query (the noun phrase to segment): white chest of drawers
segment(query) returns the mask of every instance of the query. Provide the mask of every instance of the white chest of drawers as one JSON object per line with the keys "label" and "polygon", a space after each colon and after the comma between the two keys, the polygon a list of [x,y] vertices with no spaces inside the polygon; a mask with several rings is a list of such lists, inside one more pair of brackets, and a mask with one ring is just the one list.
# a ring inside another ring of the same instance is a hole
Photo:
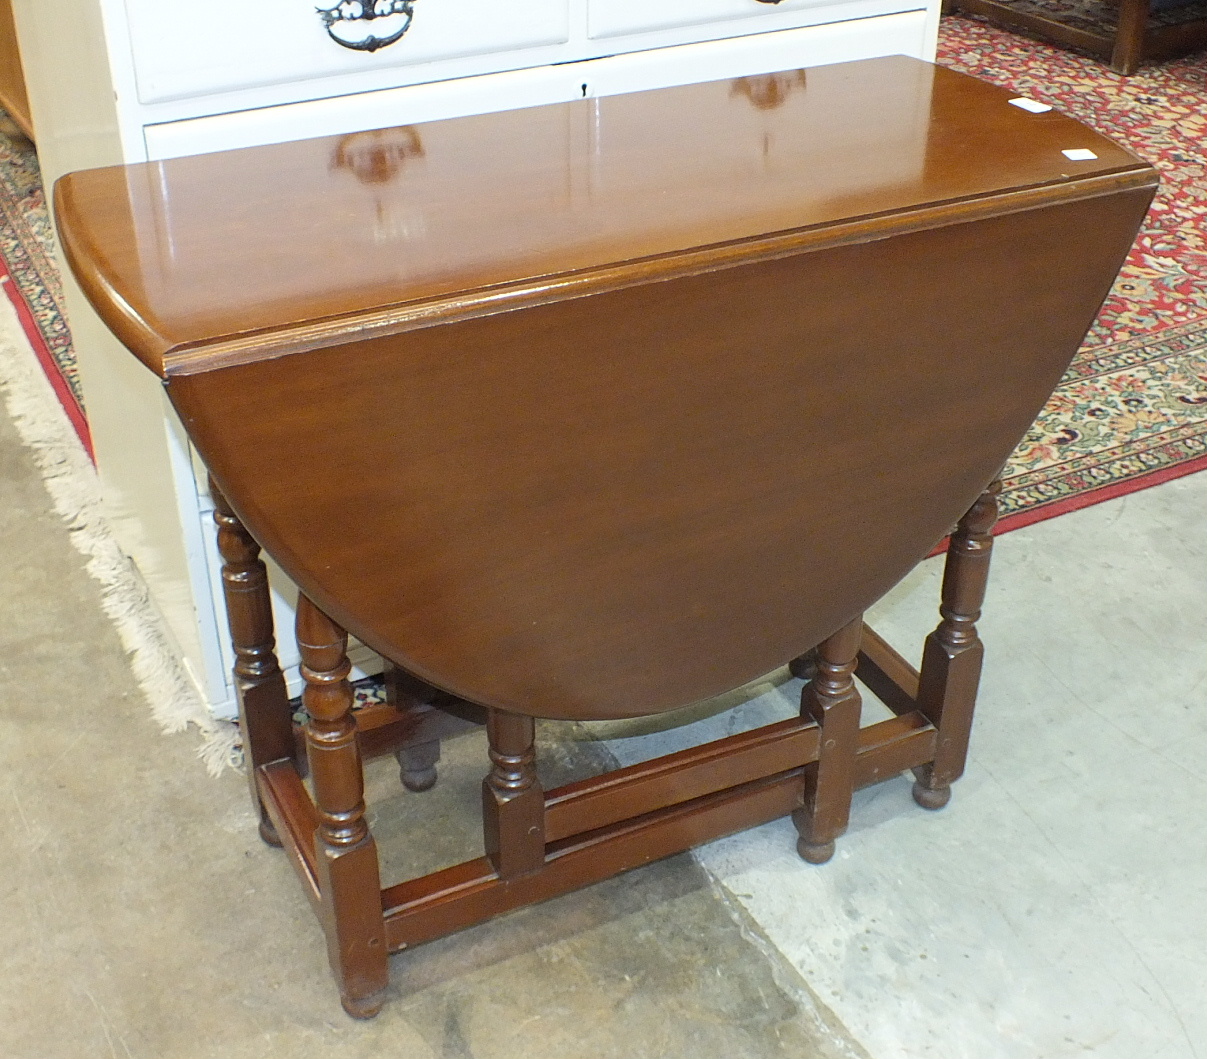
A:
{"label": "white chest of drawers", "polygon": [[[896,53],[933,60],[938,21],[938,0],[427,0],[346,0],[325,19],[310,0],[56,0],[16,0],[15,11],[42,166],[48,185],[64,172],[97,165],[157,159],[328,134],[353,133],[447,117],[729,77],[741,78],[755,105],[773,106],[778,94],[801,88],[794,78],[771,78],[770,72]],[[234,716],[234,696],[206,484],[157,385],[114,341],[69,283],[66,296],[98,462],[114,527],[168,622],[187,667],[216,715]],[[282,662],[297,661],[289,641],[291,585],[278,577]],[[366,12],[361,2],[379,4],[374,18],[337,17]],[[402,36],[376,48],[358,47],[398,33]],[[381,146],[350,141],[349,166],[358,147]]]}

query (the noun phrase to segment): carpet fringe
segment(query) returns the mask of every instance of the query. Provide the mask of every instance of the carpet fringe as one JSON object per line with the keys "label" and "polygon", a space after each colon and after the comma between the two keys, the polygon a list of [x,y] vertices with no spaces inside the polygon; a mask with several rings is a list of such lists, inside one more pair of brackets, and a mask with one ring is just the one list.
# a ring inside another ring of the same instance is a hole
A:
{"label": "carpet fringe", "polygon": [[86,570],[100,584],[102,607],[115,626],[134,675],[149,704],[153,717],[165,732],[180,732],[192,724],[203,735],[198,754],[210,775],[218,775],[234,758],[239,736],[236,724],[213,717],[183,666],[161,615],[152,601],[142,577],[112,535],[103,512],[99,482],[95,470],[35,358],[8,298],[0,295],[0,386],[9,414],[23,443],[31,451],[56,511],[66,523],[73,546],[86,558]]}

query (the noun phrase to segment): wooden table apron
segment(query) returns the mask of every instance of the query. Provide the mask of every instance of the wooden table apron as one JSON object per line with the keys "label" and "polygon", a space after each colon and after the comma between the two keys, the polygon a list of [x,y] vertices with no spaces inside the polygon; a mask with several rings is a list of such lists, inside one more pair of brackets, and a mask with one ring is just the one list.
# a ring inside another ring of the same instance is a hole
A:
{"label": "wooden table apron", "polygon": [[[137,356],[165,377],[169,397],[238,518],[324,614],[420,680],[504,716],[597,719],[659,713],[730,690],[820,645],[823,678],[809,707],[818,722],[849,690],[860,614],[926,555],[983,493],[1061,378],[1111,285],[1154,193],[1154,170],[1067,117],[1021,111],[1002,90],[901,57],[800,72],[769,103],[725,82],[414,127],[352,178],[340,168],[340,138],[70,175],[55,191],[60,234],[74,270],[101,315]],[[720,802],[649,851],[631,836],[589,868],[570,855],[583,822],[554,798],[545,807],[547,872],[529,877],[527,900],[797,805],[860,784],[931,759],[888,754],[857,766],[850,732],[843,780],[770,778],[759,807],[729,818]],[[383,894],[394,948],[515,904],[496,850],[437,882]],[[941,707],[915,712],[919,677],[886,647],[868,678],[910,725],[935,731]],[[317,900],[331,911],[310,835],[317,823],[292,786],[276,810]],[[355,986],[328,927],[348,1009],[368,1014],[381,974]],[[992,523],[991,505],[970,517],[960,548],[976,550]],[[817,728],[781,733],[785,745],[817,761]]]}

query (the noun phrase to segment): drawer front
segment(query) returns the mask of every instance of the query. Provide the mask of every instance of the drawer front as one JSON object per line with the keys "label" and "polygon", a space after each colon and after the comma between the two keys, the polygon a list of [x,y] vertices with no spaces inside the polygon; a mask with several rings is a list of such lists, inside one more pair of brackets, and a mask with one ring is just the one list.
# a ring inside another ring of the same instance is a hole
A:
{"label": "drawer front", "polygon": [[[203,4],[164,3],[160,0],[126,0],[139,101],[153,103],[235,90],[316,79],[565,43],[569,38],[569,8],[566,0],[411,0],[259,0],[254,5],[241,0],[208,0]],[[326,8],[352,16],[375,4],[384,14],[372,18],[334,18],[329,25],[316,8]],[[405,26],[405,32],[391,43],[382,43]]]}
{"label": "drawer front", "polygon": [[331,135],[348,134],[467,115],[567,101],[586,95],[578,68],[589,64],[573,63],[450,80],[146,126],[144,132],[148,161]]}
{"label": "drawer front", "polygon": [[766,28],[783,28],[792,18],[793,13],[804,12],[819,6],[819,0],[780,0],[779,4],[757,0],[590,0],[588,12],[589,34],[593,39],[679,27],[696,26],[715,22],[762,17],[774,20],[775,24]]}
{"label": "drawer front", "polygon": [[[642,52],[622,54],[578,65],[591,74],[581,79],[590,83],[589,94],[600,96],[729,78],[748,79],[801,68],[898,54],[933,61],[935,49],[935,27],[927,12],[919,10],[805,27],[771,33],[763,33]],[[803,90],[794,78],[787,77],[744,86],[742,90],[754,93]]]}
{"label": "drawer front", "polygon": [[934,60],[935,24],[926,11],[913,11],[776,32],[616,55],[600,59],[484,75],[146,126],[143,132],[149,161],[326,135],[345,134],[460,116],[726,78],[740,78],[803,67],[894,54]]}

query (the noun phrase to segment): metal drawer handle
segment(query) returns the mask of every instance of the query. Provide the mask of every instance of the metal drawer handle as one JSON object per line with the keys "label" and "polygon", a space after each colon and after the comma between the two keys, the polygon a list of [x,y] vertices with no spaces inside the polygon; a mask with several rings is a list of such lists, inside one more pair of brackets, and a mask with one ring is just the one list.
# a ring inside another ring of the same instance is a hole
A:
{"label": "metal drawer handle", "polygon": [[343,47],[371,53],[400,39],[410,28],[415,0],[337,0],[333,7],[315,9],[332,39]]}

